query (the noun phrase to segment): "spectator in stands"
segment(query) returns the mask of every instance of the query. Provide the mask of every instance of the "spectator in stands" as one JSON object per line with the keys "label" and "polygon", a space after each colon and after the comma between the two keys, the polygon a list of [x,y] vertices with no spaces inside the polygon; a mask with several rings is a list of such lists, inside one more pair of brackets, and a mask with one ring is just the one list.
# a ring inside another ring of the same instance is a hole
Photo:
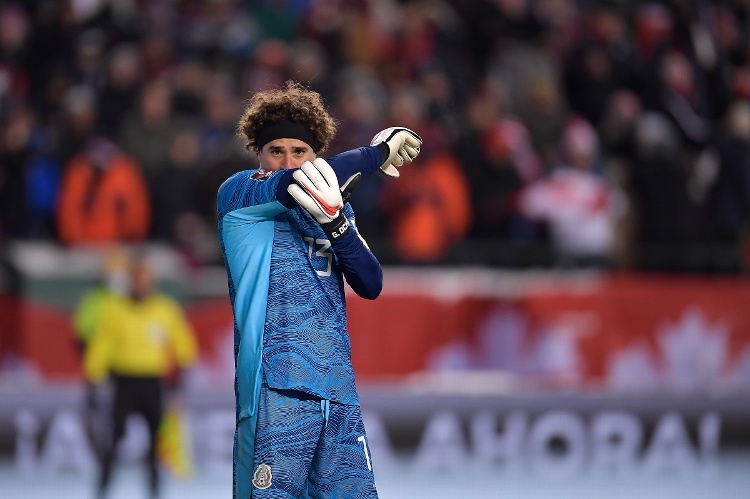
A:
{"label": "spectator in stands", "polygon": [[420,158],[421,162],[412,171],[403,173],[399,183],[388,184],[382,193],[382,208],[385,215],[391,217],[389,234],[399,262],[425,264],[443,261],[453,247],[464,239],[469,230],[472,215],[469,186],[464,173],[456,158],[448,149],[439,147],[432,149],[423,147]]}
{"label": "spectator in stands", "polygon": [[101,132],[110,136],[116,136],[120,125],[130,110],[136,107],[142,82],[141,65],[141,54],[133,43],[121,43],[112,48],[107,65],[106,79],[99,98],[99,125]]}
{"label": "spectator in stands", "polygon": [[710,203],[712,215],[713,238],[718,241],[727,241],[734,244],[742,243],[746,237],[746,233],[750,219],[750,104],[744,100],[736,100],[729,109],[717,146],[718,158],[718,169],[716,181],[712,187],[710,195]]}
{"label": "spectator in stands", "polygon": [[173,96],[173,89],[168,80],[163,77],[146,82],[140,91],[137,107],[128,114],[119,130],[117,138],[124,152],[134,158],[150,185],[153,186],[153,176],[167,164],[170,144],[175,135],[193,125],[190,121],[174,114],[172,102]]}
{"label": "spectator in stands", "polygon": [[96,92],[88,86],[75,85],[68,88],[61,100],[61,113],[54,123],[58,141],[55,153],[56,160],[63,166],[69,163],[71,159],[84,151],[93,136],[99,133],[97,128],[99,117],[99,109]]}
{"label": "spectator in stands", "polygon": [[381,209],[388,218],[388,230],[396,254],[401,262],[425,264],[439,262],[445,259],[451,249],[465,238],[471,225],[472,210],[469,184],[464,171],[453,152],[445,144],[445,132],[434,124],[426,121],[427,101],[417,87],[402,89],[392,102],[388,120],[398,118],[408,126],[419,130],[424,141],[420,155],[420,162],[411,170],[402,174],[399,182],[387,183],[381,192]]}
{"label": "spectator in stands", "polygon": [[26,106],[17,106],[9,114],[6,129],[0,129],[0,197],[0,241],[5,237],[12,239],[54,239],[55,233],[53,218],[60,174],[60,166],[50,152],[51,137],[40,126],[32,109]]}
{"label": "spectator in stands", "polygon": [[532,146],[541,159],[544,166],[549,169],[554,163],[557,156],[557,147],[567,118],[569,106],[564,94],[562,71],[554,52],[545,46],[545,39],[551,28],[548,23],[539,18],[539,14],[529,2],[498,2],[499,22],[506,24],[511,30],[498,36],[500,41],[487,67],[488,72],[503,80],[508,92],[507,111],[522,120],[529,133]]}
{"label": "spectator in stands", "polygon": [[[141,414],[148,424],[150,447],[147,455],[150,498],[159,497],[160,483],[156,451],[157,430],[163,418],[165,403],[165,382],[170,379],[182,380],[183,371],[189,368],[197,359],[197,346],[194,334],[178,302],[167,295],[156,290],[154,270],[144,254],[135,257],[129,269],[130,291],[128,295],[108,301],[97,324],[85,355],[84,366],[87,379],[93,383],[102,383],[110,376],[114,386],[114,404],[112,410],[112,433],[102,456],[101,467],[97,490],[98,497],[103,498],[109,487],[118,444],[124,435],[127,417],[131,414]],[[172,377],[173,369],[178,369],[178,376]]]}
{"label": "spectator in stands", "polygon": [[77,37],[73,59],[74,64],[73,69],[73,80],[74,84],[84,86],[90,88],[95,94],[99,95],[104,87],[106,80],[106,50],[107,34],[102,29],[96,28],[87,28]]}
{"label": "spectator in stands", "polygon": [[[233,154],[217,158],[226,129],[218,124],[231,106],[221,93],[209,91],[211,82],[223,78],[237,90],[235,97],[276,86],[291,78],[309,82],[342,117],[340,141],[330,151],[347,149],[347,141],[358,144],[378,128],[365,132],[406,88],[417,87],[428,97],[428,121],[438,125],[469,177],[479,169],[467,150],[474,144],[478,156],[487,126],[468,126],[480,99],[472,91],[485,79],[501,83],[507,95],[488,123],[512,114],[529,133],[532,150],[546,171],[556,165],[562,130],[572,111],[584,115],[601,137],[601,157],[620,160],[639,150],[612,136],[617,109],[629,101],[616,96],[630,94],[648,114],[657,111],[679,132],[672,166],[646,171],[644,163],[618,169],[640,209],[633,211],[638,243],[652,239],[654,225],[665,225],[668,240],[678,231],[685,245],[713,239],[708,196],[724,196],[724,189],[713,192],[707,173],[719,126],[730,101],[750,98],[750,57],[747,50],[749,8],[743,2],[611,1],[598,2],[505,0],[478,2],[357,1],[323,0],[316,2],[257,2],[251,6],[236,2],[148,2],[141,8],[113,2],[5,2],[0,9],[0,136],[14,125],[17,108],[32,109],[33,130],[45,130],[44,155],[60,166],[82,152],[93,133],[111,135],[136,161],[156,192],[152,173],[166,167],[170,140],[185,127],[210,130],[201,139],[201,149],[206,152],[197,169],[215,186],[219,174],[235,170]],[[371,244],[387,234],[373,225],[384,218],[378,200],[380,186],[375,181],[355,198],[361,223],[372,223]],[[36,163],[34,195],[17,189],[12,196],[25,196],[39,210],[48,188],[54,190],[50,164]],[[683,180],[688,188],[687,210],[676,216],[655,194],[665,187],[679,206]],[[25,236],[36,240],[51,235],[40,213]],[[628,118],[632,136],[655,121]],[[366,74],[367,89],[354,85],[351,76]],[[208,207],[215,191],[207,189],[199,203]],[[502,230],[487,240],[490,245],[507,240]],[[666,181],[678,172],[685,177]],[[135,97],[144,82],[151,82]],[[679,223],[661,224],[682,217]]]}
{"label": "spectator in stands", "polygon": [[712,138],[713,130],[711,119],[707,108],[708,104],[696,82],[697,77],[696,68],[692,65],[687,56],[676,50],[666,51],[660,60],[658,69],[660,82],[659,109],[663,114],[671,119],[683,136],[684,142],[694,148],[699,149],[709,143]]}
{"label": "spectator in stands", "polygon": [[472,158],[469,178],[472,188],[473,222],[472,237],[479,239],[501,238],[507,240],[526,240],[531,238],[531,228],[517,212],[517,197],[524,187],[541,176],[542,172],[541,162],[531,146],[529,133],[521,121],[511,116],[506,116],[499,119],[478,136],[479,141],[475,151],[476,157]]}
{"label": "spectator in stands", "polygon": [[204,101],[203,97],[209,84],[211,77],[211,72],[207,64],[197,58],[191,57],[179,61],[174,69],[173,76],[171,80],[173,85],[173,109],[176,114],[199,120],[204,107]]}
{"label": "spectator in stands", "polygon": [[298,38],[291,46],[290,65],[296,77],[299,81],[304,82],[311,89],[319,93],[329,102],[333,102],[333,92],[331,79],[330,62],[321,44],[314,40],[305,38]]}
{"label": "spectator in stands", "polygon": [[196,187],[199,163],[201,156],[201,143],[197,131],[186,130],[177,134],[170,140],[167,159],[159,171],[155,172],[152,177],[152,203],[154,215],[152,227],[150,232],[151,238],[161,242],[176,243],[176,224],[181,215],[196,211]]}
{"label": "spectator in stands", "polygon": [[241,110],[240,100],[236,92],[235,84],[228,74],[217,73],[212,76],[206,87],[202,102],[202,119],[199,124],[196,137],[200,143],[201,155],[204,161],[213,161],[222,156],[230,155],[234,152],[238,153],[242,151],[241,143],[237,140],[235,127]]}
{"label": "spectator in stands", "polygon": [[[598,130],[602,143],[602,152],[607,159],[617,158],[621,162],[627,165],[632,165],[636,154],[634,142],[637,123],[643,112],[643,103],[637,94],[629,90],[618,90],[610,95],[603,110]],[[626,166],[623,168],[630,169]]]}
{"label": "spectator in stands", "polygon": [[27,109],[21,108],[10,114],[7,125],[0,136],[0,237],[0,243],[5,237],[12,238],[22,238],[27,235],[28,221],[29,216],[27,206],[26,192],[24,182],[24,171],[31,154],[31,138],[34,122],[32,113]]}
{"label": "spectator in stands", "polygon": [[29,44],[33,27],[28,15],[19,3],[4,2],[0,9],[0,82],[0,119],[6,113],[9,105],[23,102],[28,96],[28,82],[30,75],[34,69],[29,51]]}
{"label": "spectator in stands", "polygon": [[597,173],[596,166],[600,158],[599,140],[593,127],[582,118],[576,118],[567,124],[563,137],[561,161],[548,175],[532,183],[522,191],[519,201],[519,207],[522,214],[530,219],[544,222],[549,228],[551,242],[557,253],[560,265],[570,267],[587,266],[606,267],[612,265],[615,248],[617,223],[626,211],[626,198],[619,188]]}
{"label": "spectator in stands", "polygon": [[[335,153],[358,147],[369,142],[380,129],[380,125],[387,110],[387,92],[382,83],[374,72],[363,68],[349,68],[338,73],[335,80],[336,90],[333,106],[335,115],[346,125],[338,132],[330,151]],[[357,214],[358,223],[373,243],[388,237],[387,221],[380,207],[380,198],[382,189],[387,182],[385,176],[374,176],[367,182],[361,182],[357,189],[357,196],[353,196],[350,202]]]}
{"label": "spectator in stands", "polygon": [[602,146],[602,161],[603,173],[623,188],[629,207],[620,225],[620,236],[618,262],[626,268],[634,268],[634,249],[638,218],[638,204],[635,199],[637,194],[634,184],[634,173],[638,159],[636,144],[636,133],[643,111],[643,105],[638,95],[629,90],[618,90],[611,95],[604,110],[598,129]]}
{"label": "spectator in stands", "polygon": [[58,229],[60,241],[67,246],[108,244],[120,242],[136,242],[145,240],[151,223],[151,203],[145,182],[135,162],[121,151],[113,142],[102,137],[94,137],[89,142],[84,152],[65,165],[57,210]]}
{"label": "spectator in stands", "polygon": [[[207,179],[200,170],[201,156],[201,147],[205,144],[195,130],[185,130],[175,135],[170,144],[168,162],[154,177],[152,200],[153,204],[154,220],[150,238],[170,245],[182,253],[189,265],[198,265],[218,260],[221,256],[218,242],[213,235],[214,218],[213,213],[215,209],[209,214],[202,210],[200,202],[200,192],[208,187],[199,184]],[[226,149],[231,150],[227,145]]]}
{"label": "spectator in stands", "polygon": [[[181,55],[176,52],[175,42],[179,39],[172,36],[168,31],[176,20],[172,19],[170,23],[168,18],[164,19],[153,19],[152,17],[151,22],[153,23],[150,29],[140,35],[139,40],[140,51],[142,56],[142,68],[145,81],[151,81],[160,80],[168,77],[173,70],[177,61]],[[160,21],[167,21],[166,26],[161,27],[157,26]],[[160,17],[158,11],[153,17]]]}
{"label": "spectator in stands", "polygon": [[280,40],[272,39],[260,42],[255,48],[243,69],[240,78],[240,88],[243,93],[251,93],[260,89],[267,89],[281,86],[288,77],[290,50],[289,44]]}
{"label": "spectator in stands", "polygon": [[639,213],[636,230],[636,259],[638,267],[650,270],[672,271],[681,268],[685,261],[685,245],[697,240],[697,236],[705,230],[705,221],[701,215],[700,208],[689,195],[690,173],[687,162],[684,158],[684,144],[678,131],[673,123],[659,112],[647,111],[638,119],[635,136],[635,148],[636,156],[631,173],[635,205]]}
{"label": "spectator in stands", "polygon": [[566,95],[572,110],[582,116],[595,126],[599,125],[611,96],[615,91],[632,87],[632,47],[627,35],[626,21],[613,3],[603,2],[593,6],[590,12],[584,15],[583,31],[572,53],[563,61]]}

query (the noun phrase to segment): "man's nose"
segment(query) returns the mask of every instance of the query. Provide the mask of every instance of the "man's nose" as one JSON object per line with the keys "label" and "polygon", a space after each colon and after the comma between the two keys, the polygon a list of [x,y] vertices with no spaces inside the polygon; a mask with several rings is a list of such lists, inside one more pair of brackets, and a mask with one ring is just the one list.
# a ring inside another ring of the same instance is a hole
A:
{"label": "man's nose", "polygon": [[286,153],[283,160],[283,165],[284,169],[292,169],[298,167],[298,166],[295,161],[294,157],[292,153]]}

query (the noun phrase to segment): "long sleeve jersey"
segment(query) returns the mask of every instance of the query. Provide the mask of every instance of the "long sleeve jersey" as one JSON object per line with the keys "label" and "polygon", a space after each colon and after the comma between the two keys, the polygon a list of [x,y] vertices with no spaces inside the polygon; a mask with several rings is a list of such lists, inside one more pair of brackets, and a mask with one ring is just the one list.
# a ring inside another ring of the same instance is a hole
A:
{"label": "long sleeve jersey", "polygon": [[[376,297],[382,286],[382,269],[357,232],[354,212],[348,203],[343,212],[354,227],[342,238],[332,243],[320,226],[307,212],[291,201],[285,189],[291,180],[291,170],[276,171],[248,170],[235,174],[222,184],[217,196],[218,232],[228,277],[229,295],[234,315],[234,342],[236,370],[235,387],[238,417],[242,418],[254,415],[261,382],[265,380],[271,388],[297,390],[329,400],[355,405],[359,404],[351,360],[351,348],[346,323],[344,278],[358,294],[371,299]],[[382,160],[381,152],[375,147],[363,147],[328,159],[341,182],[356,172],[367,174],[376,171]]]}

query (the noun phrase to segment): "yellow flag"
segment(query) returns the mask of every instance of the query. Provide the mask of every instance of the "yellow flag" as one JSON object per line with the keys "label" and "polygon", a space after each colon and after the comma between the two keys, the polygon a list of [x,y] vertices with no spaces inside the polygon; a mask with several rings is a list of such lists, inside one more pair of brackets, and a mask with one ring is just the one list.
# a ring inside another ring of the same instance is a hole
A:
{"label": "yellow flag", "polygon": [[162,465],[178,478],[190,478],[193,474],[194,470],[192,442],[189,436],[189,430],[184,411],[175,404],[171,404],[168,408],[160,425],[157,436],[156,449],[157,456]]}

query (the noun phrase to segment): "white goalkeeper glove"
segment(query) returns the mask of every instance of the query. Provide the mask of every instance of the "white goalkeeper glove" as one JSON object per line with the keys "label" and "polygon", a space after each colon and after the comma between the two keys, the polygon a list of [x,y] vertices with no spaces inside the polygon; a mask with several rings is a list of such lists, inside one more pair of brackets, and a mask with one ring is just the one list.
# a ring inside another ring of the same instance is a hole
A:
{"label": "white goalkeeper glove", "polygon": [[348,179],[344,186],[340,190],[335,172],[323,158],[317,158],[311,162],[306,160],[292,175],[294,182],[289,185],[287,190],[299,205],[304,209],[319,223],[330,238],[335,239],[344,235],[351,227],[343,212],[344,202],[342,196],[342,189],[348,200],[354,186],[358,181],[360,174],[356,174]]}
{"label": "white goalkeeper glove", "polygon": [[370,146],[376,146],[382,143],[388,146],[389,154],[380,167],[380,171],[388,176],[396,178],[400,176],[398,168],[405,164],[411,163],[419,153],[422,142],[421,137],[413,131],[404,127],[392,127],[383,130],[374,136],[371,142]]}

